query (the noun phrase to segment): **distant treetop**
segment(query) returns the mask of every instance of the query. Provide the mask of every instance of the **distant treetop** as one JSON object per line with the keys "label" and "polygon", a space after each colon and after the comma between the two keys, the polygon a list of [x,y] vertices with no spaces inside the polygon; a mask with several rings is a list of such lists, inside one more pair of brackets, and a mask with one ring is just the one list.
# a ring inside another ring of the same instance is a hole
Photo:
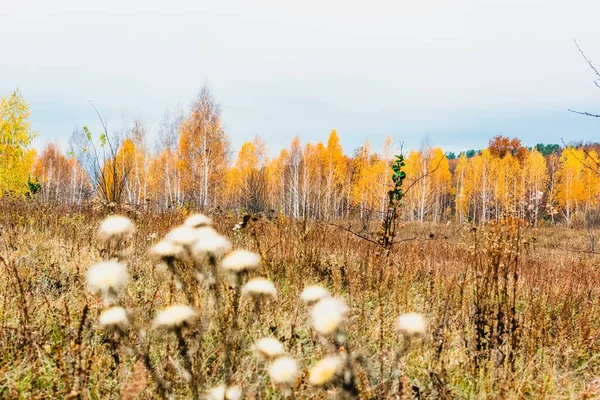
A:
{"label": "distant treetop", "polygon": [[549,144],[537,143],[534,148],[545,157],[546,157],[559,150],[561,145],[557,144]]}

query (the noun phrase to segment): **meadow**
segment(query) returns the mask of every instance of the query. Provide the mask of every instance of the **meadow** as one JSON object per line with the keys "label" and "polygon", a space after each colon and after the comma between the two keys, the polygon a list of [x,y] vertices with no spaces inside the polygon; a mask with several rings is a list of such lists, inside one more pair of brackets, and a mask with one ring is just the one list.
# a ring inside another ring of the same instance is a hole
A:
{"label": "meadow", "polygon": [[[238,283],[222,279],[203,282],[190,260],[178,261],[179,277],[148,253],[171,229],[183,223],[190,214],[183,211],[156,213],[120,213],[132,219],[136,231],[119,249],[105,245],[97,231],[107,213],[91,210],[65,210],[5,201],[0,204],[0,398],[9,398],[232,398],[265,399],[502,398],[600,398],[600,256],[593,248],[595,231],[558,225],[533,226],[514,219],[478,226],[467,224],[398,223],[392,247],[385,253],[377,243],[378,223],[363,231],[359,223],[306,221],[282,218],[253,217],[239,228],[240,216],[212,215],[215,230],[229,239],[234,249],[247,249],[261,256],[259,265]],[[90,289],[88,271],[92,265],[115,256],[127,265],[129,279],[114,301],[126,308],[132,322],[114,329],[104,329],[99,319],[109,303]],[[348,306],[332,337],[318,333],[311,319],[311,306],[299,298],[308,285],[319,285]],[[285,377],[285,362],[270,371],[274,361],[258,354],[256,343],[267,336],[280,341],[285,356],[294,359],[298,370]],[[162,329],[156,318],[161,309],[175,303],[189,304],[198,314],[174,328]],[[344,363],[327,382],[318,382],[307,372],[326,356],[343,357]],[[247,296],[240,283],[252,277],[267,277],[275,286],[277,295]],[[427,324],[423,332],[398,331],[398,316],[417,312]],[[219,275],[218,261],[204,272]]]}

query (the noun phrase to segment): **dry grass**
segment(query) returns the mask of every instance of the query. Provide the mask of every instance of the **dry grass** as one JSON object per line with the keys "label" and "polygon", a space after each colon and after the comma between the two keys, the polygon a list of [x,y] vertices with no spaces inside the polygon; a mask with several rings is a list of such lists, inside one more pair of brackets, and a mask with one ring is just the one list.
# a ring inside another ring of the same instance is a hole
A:
{"label": "dry grass", "polygon": [[[326,223],[255,220],[234,237],[232,229],[238,219],[216,217],[215,228],[230,237],[236,248],[246,248],[261,254],[263,262],[258,274],[272,279],[278,290],[277,301],[262,303],[258,317],[252,304],[242,299],[239,312],[239,341],[230,350],[230,367],[223,365],[225,346],[222,328],[232,324],[234,289],[226,288],[223,315],[216,321],[202,325],[202,335],[191,329],[185,332],[200,393],[222,383],[231,367],[230,381],[243,387],[246,398],[283,398],[285,391],[270,383],[264,364],[251,351],[252,344],[263,336],[276,336],[284,345],[287,354],[297,359],[302,372],[292,389],[296,398],[335,398],[340,393],[311,387],[307,381],[306,370],[329,352],[308,324],[308,309],[297,298],[307,284],[322,284],[351,307],[346,326],[349,348],[355,352],[354,368],[360,398],[570,398],[593,398],[600,395],[600,346],[600,256],[572,250],[589,248],[589,231],[554,227],[535,229],[508,224],[473,229],[469,226],[400,225],[396,239],[412,239],[395,244],[389,261],[379,256],[376,245]],[[85,273],[90,265],[102,259],[95,233],[102,216],[93,213],[36,209],[4,202],[0,210],[0,398],[154,398],[157,389],[141,360],[111,335],[98,329],[98,317],[104,306],[101,299],[86,292]],[[184,216],[176,214],[140,215],[135,220],[137,231],[127,257],[131,279],[122,300],[137,318],[129,340],[141,349],[148,349],[153,363],[170,383],[177,398],[190,397],[190,390],[180,371],[183,363],[178,354],[175,334],[159,334],[150,328],[157,311],[169,304],[170,276],[151,262],[146,251]],[[428,335],[407,345],[393,327],[398,315],[407,312],[421,312],[428,321]],[[212,311],[205,303],[200,314]]]}

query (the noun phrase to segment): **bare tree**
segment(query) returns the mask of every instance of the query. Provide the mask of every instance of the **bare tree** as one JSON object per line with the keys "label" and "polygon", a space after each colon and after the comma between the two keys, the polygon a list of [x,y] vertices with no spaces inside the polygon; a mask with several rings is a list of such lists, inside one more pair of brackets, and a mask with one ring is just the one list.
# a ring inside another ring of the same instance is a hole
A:
{"label": "bare tree", "polygon": [[184,111],[179,107],[174,111],[166,110],[160,123],[158,135],[155,144],[155,153],[158,155],[164,151],[167,155],[162,166],[164,177],[164,197],[163,202],[166,208],[179,203],[181,195],[181,178],[179,172],[171,155],[176,154],[179,140],[179,136],[182,122],[184,119]]}
{"label": "bare tree", "polygon": [[265,211],[267,202],[268,185],[267,181],[266,170],[264,167],[258,170],[252,170],[247,178],[243,188],[242,189],[242,201],[246,206],[247,212],[252,214]]}
{"label": "bare tree", "polygon": [[69,140],[70,154],[75,158],[87,175],[97,194],[106,205],[120,205],[125,187],[130,174],[131,165],[119,166],[118,157],[122,142],[120,133],[109,135],[106,121],[101,116],[96,107],[92,104],[101,122],[104,132],[95,140],[92,134],[85,125],[82,130],[76,129]]}

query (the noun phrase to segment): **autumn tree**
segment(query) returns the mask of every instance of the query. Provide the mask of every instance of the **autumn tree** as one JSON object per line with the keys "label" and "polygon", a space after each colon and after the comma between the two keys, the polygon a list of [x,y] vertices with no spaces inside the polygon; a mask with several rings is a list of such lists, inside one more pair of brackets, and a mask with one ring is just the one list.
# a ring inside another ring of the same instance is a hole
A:
{"label": "autumn tree", "polygon": [[387,207],[389,204],[389,190],[393,189],[394,183],[390,178],[389,171],[392,167],[396,151],[393,147],[393,140],[391,136],[387,135],[384,140],[384,143],[380,150],[379,157],[381,165],[376,178],[376,182],[378,189],[380,199],[379,200],[380,214],[383,216],[387,211]]}
{"label": "autumn tree", "polygon": [[[406,174],[406,180],[407,186],[415,186],[423,168],[424,161],[422,152],[413,150],[411,150],[405,157],[405,166],[404,170]],[[419,219],[420,201],[421,197],[417,190],[423,187],[417,187],[416,189],[412,189],[405,193],[403,200],[405,211],[405,215],[411,220]]]}
{"label": "autumn tree", "polygon": [[287,186],[288,182],[286,178],[286,167],[289,161],[289,154],[287,149],[282,149],[278,156],[269,161],[265,169],[266,170],[267,188],[267,202],[273,208],[278,210],[282,215],[286,215],[287,205],[286,201],[287,197]]}
{"label": "autumn tree", "polygon": [[546,161],[540,152],[535,149],[528,153],[524,161],[522,177],[523,183],[523,193],[524,199],[527,203],[527,210],[532,221],[537,225],[542,207],[542,200],[545,194],[547,199],[549,176]]}
{"label": "autumn tree", "polygon": [[447,208],[449,200],[448,197],[452,194],[451,177],[448,160],[441,147],[435,147],[432,151],[432,155],[427,173],[431,174],[431,186],[432,190],[431,195],[431,220],[436,223],[441,221],[446,218],[448,212]]}
{"label": "autumn tree", "polygon": [[555,221],[555,217],[558,213],[557,190],[558,186],[558,172],[560,169],[560,155],[558,152],[554,152],[546,158],[546,164],[548,172],[548,177],[547,196],[545,197],[544,212],[543,217],[549,219],[553,224]]}
{"label": "autumn tree", "polygon": [[20,91],[16,89],[8,96],[0,99],[0,197],[5,194],[22,195],[29,192],[28,182],[35,152],[29,147],[36,134],[31,128],[29,120],[30,114],[29,106],[25,101]]}
{"label": "autumn tree", "polygon": [[204,85],[193,104],[190,111],[186,118],[182,121],[178,149],[179,163],[178,167],[181,172],[183,200],[192,202],[203,208],[216,204],[219,190],[223,188],[223,177],[226,172],[230,157],[230,142],[224,130],[221,119],[221,110],[209,90],[208,86]]}
{"label": "autumn tree", "polygon": [[305,146],[303,150],[301,166],[302,175],[301,182],[301,198],[302,218],[314,218],[320,216],[320,208],[322,173],[323,168],[320,162],[320,156],[324,149],[323,144],[319,142],[317,145],[309,142]]}
{"label": "autumn tree", "polygon": [[582,177],[584,166],[579,160],[583,158],[584,154],[581,149],[577,149],[570,147],[564,149],[560,158],[560,166],[557,172],[557,189],[556,198],[560,207],[563,212],[567,222],[571,223],[573,217],[581,208],[585,200],[586,196],[584,183]]}
{"label": "autumn tree", "polygon": [[266,143],[260,136],[255,136],[252,142],[254,149],[254,156],[256,160],[255,168],[250,173],[246,180],[244,196],[249,211],[253,213],[263,211],[267,208],[268,200],[268,175],[267,166],[269,161],[268,158],[268,152]]}
{"label": "autumn tree", "polygon": [[250,213],[256,213],[265,209],[268,195],[266,166],[268,161],[267,156],[266,144],[258,135],[253,141],[244,143],[238,153],[235,164],[227,172],[227,180],[226,198],[230,200],[240,202],[237,204],[230,204],[234,206],[240,206]]}
{"label": "autumn tree", "polygon": [[53,143],[49,143],[35,160],[32,173],[41,185],[41,190],[40,197],[43,202],[54,205],[64,205],[69,203],[71,199],[70,186],[72,182],[71,175],[73,173],[72,162],[67,157],[63,155],[59,147]]}
{"label": "autumn tree", "polygon": [[324,170],[326,182],[325,183],[326,191],[325,195],[324,216],[329,217],[331,216],[336,217],[340,215],[341,205],[341,201],[344,189],[343,184],[346,173],[346,164],[340,140],[336,130],[332,130],[327,141],[327,145],[326,150],[323,154],[322,164],[324,165]]}
{"label": "autumn tree", "polygon": [[[598,206],[600,203],[600,173],[594,169],[585,167],[582,173],[582,180],[585,188],[584,211],[586,219],[592,211],[597,210]],[[600,158],[594,149],[590,150],[585,150],[584,164],[586,162],[590,165],[600,165]]]}
{"label": "autumn tree", "polygon": [[133,126],[129,131],[126,138],[123,142],[118,156],[121,171],[125,171],[126,168],[131,171],[131,176],[127,179],[125,187],[125,197],[129,205],[137,208],[146,204],[148,188],[147,174],[149,165],[149,156],[146,144],[146,129],[141,119],[137,119],[133,122]]}
{"label": "autumn tree", "polygon": [[518,158],[511,152],[507,152],[503,157],[491,156],[491,167],[489,174],[492,191],[489,205],[491,217],[500,220],[506,216],[519,217],[523,216],[527,202],[522,199],[521,175],[522,169]]}
{"label": "autumn tree", "polygon": [[493,203],[493,158],[488,148],[480,152],[468,160],[468,165],[466,171],[463,192],[469,205],[469,219],[475,222],[486,222],[490,214],[490,208]]}
{"label": "autumn tree", "polygon": [[492,157],[496,157],[501,159],[510,154],[515,157],[521,162],[523,161],[527,153],[527,148],[521,145],[521,139],[515,138],[510,138],[499,135],[497,135],[489,141],[488,148]]}
{"label": "autumn tree", "polygon": [[465,153],[463,152],[459,154],[453,176],[455,199],[454,198],[455,210],[455,214],[458,222],[463,223],[468,220],[469,214],[470,197],[469,195],[470,191],[469,184],[470,183],[467,179],[467,175],[469,167],[469,163]]}
{"label": "autumn tree", "polygon": [[442,149],[437,147],[433,148],[424,146],[420,151],[410,151],[405,159],[405,167],[407,188],[404,199],[406,209],[408,214],[411,218],[422,222],[430,218],[433,222],[439,222],[444,217],[446,208],[447,196],[451,189],[451,177],[449,169],[448,161]]}
{"label": "autumn tree", "polygon": [[294,218],[299,218],[301,214],[301,188],[300,186],[301,168],[303,153],[299,138],[297,135],[293,140],[286,160],[287,162],[285,167],[287,179],[287,184],[286,184],[288,191],[287,195],[290,213]]}
{"label": "autumn tree", "polygon": [[351,200],[353,205],[358,208],[359,216],[362,220],[368,219],[370,215],[368,206],[367,195],[367,191],[365,186],[369,184],[368,176],[370,163],[372,154],[372,147],[370,141],[366,140],[364,144],[356,150],[352,162],[352,185]]}
{"label": "autumn tree", "polygon": [[166,209],[173,207],[180,203],[181,197],[181,174],[177,161],[179,137],[181,125],[184,118],[184,114],[182,110],[178,109],[175,111],[166,111],[161,120],[158,134],[156,139],[154,155],[149,161],[148,170],[148,179],[149,192],[148,196],[155,202],[159,208]]}

